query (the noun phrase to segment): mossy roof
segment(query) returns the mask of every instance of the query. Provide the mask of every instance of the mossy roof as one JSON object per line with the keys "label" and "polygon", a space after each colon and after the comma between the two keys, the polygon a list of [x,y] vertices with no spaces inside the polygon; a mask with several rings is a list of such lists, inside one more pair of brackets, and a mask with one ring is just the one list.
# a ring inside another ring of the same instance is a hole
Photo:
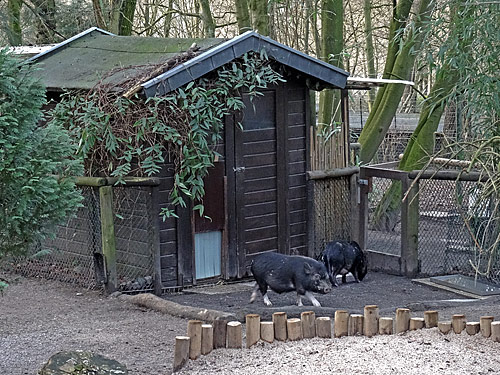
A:
{"label": "mossy roof", "polygon": [[164,62],[180,53],[187,51],[194,43],[203,51],[222,43],[225,39],[203,39],[187,38],[183,39],[128,36],[118,36],[93,28],[49,50],[30,59],[36,62],[39,69],[38,74],[47,88],[51,90],[72,89],[91,89],[101,80],[106,73],[116,68],[133,67],[119,72],[107,78],[104,82],[111,83],[117,83],[122,82],[124,78],[132,78],[143,73],[141,66]]}
{"label": "mossy roof", "polygon": [[[250,51],[260,52],[265,51],[270,58],[305,75],[312,89],[320,89],[325,87],[334,88],[344,88],[349,74],[345,71],[251,31],[231,39],[206,38],[202,39],[186,38],[182,39],[127,36],[117,36],[97,28],[92,28],[57,45],[53,48],[28,59],[35,62],[41,69],[37,72],[48,90],[54,91],[73,89],[89,90],[106,77],[103,81],[118,87],[122,81],[141,76],[147,65],[162,63],[187,50],[195,43],[202,53],[183,63],[144,82],[140,82],[146,96],[162,95],[204,75],[226,63],[235,59]],[[106,74],[116,68],[127,68],[114,71],[110,76]]]}

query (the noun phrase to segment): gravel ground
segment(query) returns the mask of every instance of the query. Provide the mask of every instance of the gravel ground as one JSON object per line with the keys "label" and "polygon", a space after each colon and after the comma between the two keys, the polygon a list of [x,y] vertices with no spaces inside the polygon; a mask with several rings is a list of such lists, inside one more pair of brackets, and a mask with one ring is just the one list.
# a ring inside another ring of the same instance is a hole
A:
{"label": "gravel ground", "polygon": [[[0,375],[15,375],[36,374],[49,357],[58,351],[77,350],[91,351],[119,361],[127,366],[131,375],[163,375],[171,373],[175,336],[186,334],[187,320],[144,309],[118,299],[105,297],[100,293],[53,281],[30,279],[0,274],[0,276],[14,281],[0,300]],[[470,337],[465,334],[442,336],[433,329],[400,336],[352,337],[328,340],[314,339],[292,343],[260,344],[250,350],[218,350],[196,361],[189,361],[182,374],[307,374],[401,374],[409,375],[416,374],[500,374],[500,344],[478,336]],[[461,298],[455,294],[413,284],[407,279],[374,273],[362,284],[346,284],[337,289],[332,296],[319,296],[320,301],[330,308],[315,308],[317,316],[328,315],[336,308],[348,308],[352,313],[361,310],[364,304],[378,303],[383,311],[390,312],[395,307],[413,306],[412,316],[423,315],[423,309],[438,303],[440,318],[445,319],[453,313],[465,313],[469,321],[478,319],[479,315],[500,315],[500,305],[497,298],[449,306],[443,299]],[[215,286],[216,294],[191,293],[167,296],[174,300],[194,306],[217,309],[236,313],[251,312],[262,313],[263,320],[274,311],[260,301],[248,305],[251,283]],[[313,308],[309,305],[299,308],[295,306],[293,294],[271,296],[277,310],[286,311],[291,316]]]}
{"label": "gravel ground", "polygon": [[[78,350],[91,351],[119,361],[127,366],[130,375],[163,375],[171,373],[175,336],[185,334],[187,321],[141,308],[114,298],[107,298],[94,291],[90,291],[58,282],[39,279],[21,279],[9,286],[3,297],[0,296],[0,375],[35,375],[49,357],[59,351]],[[2,276],[12,281],[14,276]]]}
{"label": "gravel ground", "polygon": [[459,335],[454,334],[442,335],[435,329],[427,329],[396,336],[376,336],[371,338],[359,337],[345,337],[338,339],[312,339],[295,342],[266,344],[260,343],[253,348],[240,350],[217,350],[194,361],[189,361],[178,374],[183,375],[211,374],[226,375],[252,375],[261,374],[272,375],[305,374],[384,375],[475,375],[500,374],[500,343],[495,343],[478,335],[471,337],[464,332]]}

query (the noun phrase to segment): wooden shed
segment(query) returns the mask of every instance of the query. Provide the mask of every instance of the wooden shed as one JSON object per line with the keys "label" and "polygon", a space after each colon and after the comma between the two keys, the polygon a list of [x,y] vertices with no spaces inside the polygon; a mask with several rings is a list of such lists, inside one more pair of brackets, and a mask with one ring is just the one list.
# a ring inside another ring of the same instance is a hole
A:
{"label": "wooden shed", "polygon": [[[310,167],[311,128],[315,110],[311,106],[310,89],[331,88],[342,89],[346,86],[347,72],[253,32],[248,32],[232,39],[170,39],[116,36],[96,28],[92,28],[30,59],[41,66],[40,74],[47,88],[49,97],[56,98],[62,90],[75,89],[90,90],[105,73],[116,67],[133,66],[130,70],[122,70],[120,74],[134,75],[141,69],[137,66],[165,60],[186,50],[195,42],[203,52],[188,61],[142,84],[143,94],[147,97],[163,95],[201,77],[248,52],[265,50],[268,56],[282,67],[286,81],[263,91],[263,95],[250,104],[245,94],[243,98],[248,104],[243,111],[226,117],[223,144],[218,145],[218,151],[222,156],[216,162],[205,181],[206,192],[204,201],[206,213],[212,220],[202,219],[189,208],[177,208],[178,219],[173,218],[163,221],[158,217],[160,231],[161,279],[164,287],[193,283],[197,280],[218,277],[227,279],[244,277],[248,273],[252,258],[263,252],[274,251],[286,254],[308,254],[311,238],[310,218],[312,207],[312,198],[306,174]],[[166,162],[159,175],[161,180],[158,211],[168,203],[168,195],[173,183],[173,167]],[[243,128],[235,126],[240,121]]]}

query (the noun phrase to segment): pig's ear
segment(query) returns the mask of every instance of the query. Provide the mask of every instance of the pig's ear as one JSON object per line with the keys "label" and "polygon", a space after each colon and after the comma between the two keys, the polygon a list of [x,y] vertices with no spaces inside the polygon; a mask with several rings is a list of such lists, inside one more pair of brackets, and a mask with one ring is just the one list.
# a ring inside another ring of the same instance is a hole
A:
{"label": "pig's ear", "polygon": [[309,274],[313,272],[312,266],[308,263],[306,263],[308,262],[304,263],[304,270],[305,274]]}

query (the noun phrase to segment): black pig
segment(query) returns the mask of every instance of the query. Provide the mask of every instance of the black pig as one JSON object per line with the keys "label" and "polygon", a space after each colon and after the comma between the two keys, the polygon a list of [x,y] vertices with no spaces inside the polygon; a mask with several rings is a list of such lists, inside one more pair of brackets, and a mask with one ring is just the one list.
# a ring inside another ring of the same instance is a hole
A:
{"label": "black pig", "polygon": [[366,254],[364,253],[356,242],[340,241],[334,241],[327,244],[321,256],[321,259],[325,266],[328,272],[330,280],[333,286],[338,286],[336,279],[337,274],[342,274],[342,282],[346,284],[346,273],[351,272],[356,282],[362,281],[367,272],[367,261]]}
{"label": "black pig", "polygon": [[328,274],[326,268],[322,263],[310,258],[302,256],[288,256],[273,252],[268,252],[260,255],[255,258],[252,263],[251,270],[256,282],[250,301],[253,302],[257,296],[257,292],[259,289],[263,297],[264,303],[268,306],[272,305],[267,294],[268,287],[278,293],[297,291],[297,305],[302,307],[302,295],[310,300],[314,306],[320,307],[321,305],[311,292],[315,292],[325,294],[331,291],[331,286],[328,280]]}

